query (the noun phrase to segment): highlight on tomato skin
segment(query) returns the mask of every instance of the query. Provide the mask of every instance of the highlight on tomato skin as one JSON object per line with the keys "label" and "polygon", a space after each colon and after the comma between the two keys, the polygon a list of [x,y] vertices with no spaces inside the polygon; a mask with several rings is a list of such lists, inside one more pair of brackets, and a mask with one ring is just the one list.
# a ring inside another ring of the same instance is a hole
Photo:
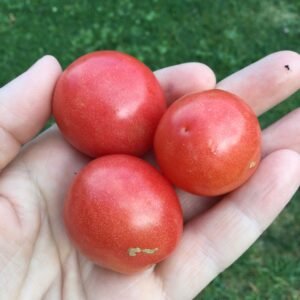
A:
{"label": "highlight on tomato skin", "polygon": [[67,141],[80,151],[91,157],[98,157],[102,155],[123,153],[140,156],[146,153],[152,146],[153,137],[158,123],[166,108],[166,102],[163,90],[152,71],[144,64],[130,55],[116,51],[97,51],[84,55],[76,60],[66,68],[58,80],[54,92],[52,106],[54,116],[60,130]]}
{"label": "highlight on tomato skin", "polygon": [[101,157],[92,161],[79,172],[69,190],[64,207],[64,219],[68,235],[73,243],[79,251],[93,262],[100,266],[120,273],[129,274],[141,271],[163,260],[174,250],[180,239],[183,228],[183,219],[181,207],[174,189],[170,183],[153,167],[145,161],[139,158],[127,155],[118,154]]}
{"label": "highlight on tomato skin", "polygon": [[257,118],[249,106],[237,96],[229,92],[217,89],[189,94],[176,101],[170,106],[158,125],[154,139],[154,149],[157,161],[164,175],[175,185],[191,193],[206,196],[215,196],[227,193],[237,188],[247,181],[255,171],[259,164],[261,155],[261,129]]}

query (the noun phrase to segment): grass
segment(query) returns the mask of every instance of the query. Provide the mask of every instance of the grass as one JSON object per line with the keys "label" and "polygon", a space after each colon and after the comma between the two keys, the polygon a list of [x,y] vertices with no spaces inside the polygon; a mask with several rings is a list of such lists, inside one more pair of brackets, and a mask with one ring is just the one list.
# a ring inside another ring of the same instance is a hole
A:
{"label": "grass", "polygon": [[[56,0],[48,1],[17,1],[1,0],[0,5],[0,86],[17,76],[42,55],[49,54],[56,56],[64,67],[80,55],[98,49],[117,49],[131,54],[142,60],[154,70],[162,67],[187,61],[200,61],[209,65],[216,73],[219,79],[272,52],[285,49],[300,51],[300,1],[274,0],[269,1],[249,0],[244,1],[232,0],[198,1],[186,0],[142,1],[134,0],[112,1],[84,1],[64,2]],[[298,192],[285,211],[258,241],[234,265],[215,280],[201,295],[202,299],[300,299],[299,285],[300,279],[300,193]],[[300,105],[300,97],[299,93],[259,118],[263,128]]]}

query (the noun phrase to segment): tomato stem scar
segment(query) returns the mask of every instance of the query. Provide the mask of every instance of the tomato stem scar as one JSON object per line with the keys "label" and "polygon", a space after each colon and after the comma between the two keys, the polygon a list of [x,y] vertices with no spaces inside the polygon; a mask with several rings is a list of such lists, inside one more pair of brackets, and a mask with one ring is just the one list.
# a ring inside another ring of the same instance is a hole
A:
{"label": "tomato stem scar", "polygon": [[136,256],[137,253],[154,254],[157,250],[158,252],[158,248],[150,249],[142,249],[138,247],[134,248],[129,248],[128,251],[128,255],[131,256]]}
{"label": "tomato stem scar", "polygon": [[185,126],[181,128],[181,132],[184,134],[187,134],[189,132],[189,128],[186,126]]}

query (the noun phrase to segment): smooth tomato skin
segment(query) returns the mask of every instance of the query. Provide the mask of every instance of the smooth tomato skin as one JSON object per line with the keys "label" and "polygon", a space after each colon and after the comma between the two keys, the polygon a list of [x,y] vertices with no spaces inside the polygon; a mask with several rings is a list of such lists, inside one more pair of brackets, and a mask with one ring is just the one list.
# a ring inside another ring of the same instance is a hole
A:
{"label": "smooth tomato skin", "polygon": [[166,108],[166,103],[164,94],[156,78],[151,70],[141,62],[133,57],[117,51],[97,51],[84,55],[76,60],[62,73],[56,85],[53,98],[53,114],[60,129],[67,140],[80,151],[92,157],[97,157],[106,154],[122,153],[136,155],[142,155],[147,152],[152,145],[153,137],[158,123]]}
{"label": "smooth tomato skin", "polygon": [[171,105],[160,121],[154,139],[154,148],[157,161],[165,176],[175,185],[191,193],[206,196],[215,196],[224,194],[235,189],[244,183],[254,172],[259,164],[261,153],[261,132],[258,120],[254,113],[246,103],[237,96],[222,90],[215,89],[210,91],[192,93],[183,97]]}
{"label": "smooth tomato skin", "polygon": [[69,237],[83,254],[98,265],[118,272],[128,274],[140,271],[164,259],[173,251],[179,240],[182,232],[183,224],[182,210],[174,190],[169,182],[153,167],[142,159],[128,155],[116,154],[101,157],[92,161],[76,176],[67,196],[64,209],[64,218]]}

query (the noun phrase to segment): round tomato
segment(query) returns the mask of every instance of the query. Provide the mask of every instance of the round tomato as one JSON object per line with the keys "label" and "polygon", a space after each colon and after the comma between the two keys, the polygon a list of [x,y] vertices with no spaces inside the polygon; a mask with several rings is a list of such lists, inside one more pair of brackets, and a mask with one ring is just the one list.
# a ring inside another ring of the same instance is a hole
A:
{"label": "round tomato", "polygon": [[99,51],[82,56],[71,64],[61,75],[56,85],[53,98],[53,113],[57,123],[64,136],[75,148],[92,157],[97,157],[104,154],[122,153],[126,154],[141,155],[147,152],[151,146],[156,127],[162,115],[166,109],[164,94],[156,78],[150,69],[141,62],[126,54],[115,51]]}
{"label": "round tomato", "polygon": [[183,220],[181,208],[175,192],[170,184],[157,170],[142,159],[128,155],[116,154],[102,157],[92,161],[76,176],[66,199],[64,210],[64,220],[70,237],[80,251],[86,256],[100,266],[122,273],[131,273],[140,271],[162,260],[170,254],[178,242],[182,232]]}
{"label": "round tomato", "polygon": [[233,190],[245,182],[253,173],[257,167],[260,160],[261,146],[261,130],[256,116],[247,104],[237,96],[225,91],[215,89],[203,92],[192,93],[183,97],[171,105],[160,121],[155,136],[154,145],[157,161],[164,174],[172,183],[185,190],[194,194],[212,196],[224,194]]}

